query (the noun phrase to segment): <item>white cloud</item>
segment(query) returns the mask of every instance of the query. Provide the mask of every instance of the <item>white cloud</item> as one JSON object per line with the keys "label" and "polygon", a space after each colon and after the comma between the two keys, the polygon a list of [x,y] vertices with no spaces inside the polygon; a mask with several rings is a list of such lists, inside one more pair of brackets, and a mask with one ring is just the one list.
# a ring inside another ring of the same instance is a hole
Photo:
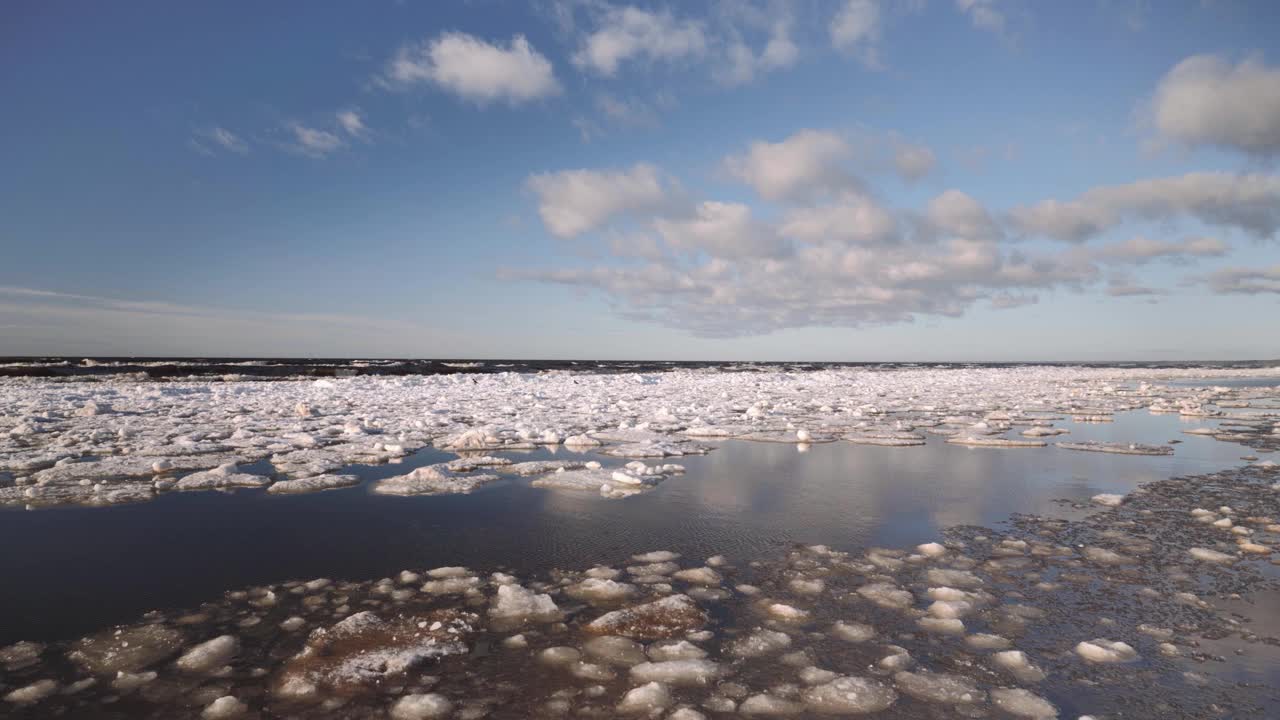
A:
{"label": "white cloud", "polygon": [[893,162],[898,174],[906,181],[916,181],[928,175],[936,165],[936,157],[932,149],[926,146],[899,140],[895,142]]}
{"label": "white cloud", "polygon": [[1191,257],[1220,257],[1226,255],[1230,249],[1229,245],[1219,239],[1210,237],[1190,237],[1180,241],[1163,241],[1140,236],[1124,241],[1098,247],[1094,254],[1098,259],[1104,261],[1142,264],[1155,259],[1175,259]]}
{"label": "white cloud", "polygon": [[[602,229],[614,256],[590,267],[504,271],[503,275],[597,291],[625,316],[709,336],[752,335],[788,328],[819,326],[851,327],[908,322],[927,316],[956,317],[979,305],[1003,310],[1034,303],[1046,292],[1092,290],[1113,297],[1155,297],[1168,291],[1139,284],[1124,271],[1154,261],[1184,263],[1227,254],[1229,247],[1217,238],[1195,236],[1169,242],[1142,237],[1101,245],[1079,244],[1047,252],[1008,242],[1006,223],[968,193],[952,188],[930,199],[923,208],[894,210],[881,204],[842,168],[845,157],[857,151],[840,135],[805,129],[778,143],[758,143],[726,161],[727,172],[755,188],[760,197],[782,205],[776,219],[761,216],[747,203],[706,200],[690,208],[671,202],[660,173],[649,165],[624,172],[574,171],[531,179],[530,184],[541,195],[544,222],[552,233],[569,237],[589,229]],[[1173,220],[1180,216],[1262,230],[1279,221],[1280,205],[1266,202],[1277,190],[1268,177],[1205,173],[1096,188],[1067,203],[1044,203],[1012,213],[1013,221],[1070,239],[1083,239],[1130,218]],[[1212,280],[1219,292],[1271,292],[1280,282],[1271,271],[1239,271]]]}
{"label": "white cloud", "polygon": [[551,62],[531,46],[523,35],[515,35],[506,48],[461,32],[447,32],[421,45],[401,48],[388,65],[384,80],[391,85],[406,86],[422,82],[431,83],[478,104],[505,101],[513,105],[559,94],[563,90],[554,74]]}
{"label": "white cloud", "polygon": [[789,67],[795,63],[799,55],[799,49],[790,36],[790,20],[780,20],[775,22],[771,30],[770,37],[759,59],[759,66],[767,70]]}
{"label": "white cloud", "polygon": [[1065,241],[1080,242],[1130,219],[1167,221],[1188,215],[1208,225],[1237,228],[1262,239],[1273,238],[1280,227],[1280,177],[1262,174],[1235,174],[1216,172],[1197,172],[1179,176],[1138,181],[1130,184],[1095,187],[1070,201],[1047,200],[1032,206],[1016,208],[1010,213],[1011,220],[1024,233],[1046,236]]}
{"label": "white cloud", "polygon": [[704,252],[713,257],[730,259],[774,256],[785,254],[787,247],[772,228],[754,219],[750,208],[744,204],[720,202],[704,202],[697,204],[693,217],[676,219],[656,218],[653,226],[672,249],[689,252]]}
{"label": "white cloud", "polygon": [[837,133],[813,130],[802,130],[777,143],[761,141],[752,143],[745,154],[729,157],[723,165],[729,175],[753,187],[761,197],[771,200],[793,200],[846,191],[856,191],[860,185],[859,181],[841,166],[852,155],[849,143]]}
{"label": "white cloud", "polygon": [[[830,186],[827,171],[809,169],[766,176],[746,173],[764,195],[789,203],[821,199],[821,205],[790,205],[777,223],[757,218],[747,204],[706,200],[689,211],[658,202],[657,170],[645,168],[645,193],[626,189],[637,184],[631,173],[576,171],[541,183],[543,219],[551,232],[567,237],[587,229],[605,228],[618,261],[585,268],[504,271],[502,275],[587,288],[603,293],[625,315],[709,336],[748,335],[802,326],[844,326],[907,322],[919,316],[958,316],[980,301],[1002,308],[1035,301],[1038,290],[1087,287],[1103,277],[1092,257],[1073,248],[1051,255],[1033,255],[1001,246],[1002,233],[988,211],[965,193],[950,190],[934,199],[918,221],[905,221],[867,196],[845,187],[828,197],[809,192]],[[612,229],[613,221],[625,212],[628,227],[641,227],[641,232]],[[777,171],[768,151],[758,167]],[[739,157],[743,172],[756,166]],[[925,223],[930,231],[921,232],[916,224]]]}
{"label": "white cloud", "polygon": [[294,136],[289,148],[301,154],[315,158],[322,158],[343,147],[345,143],[336,134],[323,130],[306,126],[296,122],[291,122],[286,127]]}
{"label": "white cloud", "polygon": [[1239,294],[1243,295],[1280,294],[1280,264],[1267,268],[1228,268],[1216,271],[1208,276],[1209,287],[1218,294]]}
{"label": "white cloud", "polygon": [[1183,60],[1161,79],[1151,103],[1151,118],[1156,129],[1165,139],[1190,146],[1213,146],[1260,156],[1280,155],[1280,68],[1266,66],[1259,58],[1250,58],[1234,66],[1218,56],[1198,55]]}
{"label": "white cloud", "polygon": [[747,44],[739,34],[733,33],[727,44],[723,67],[717,71],[718,80],[727,85],[739,85],[749,83],[760,73],[789,67],[795,64],[799,56],[799,49],[791,37],[791,21],[789,17],[782,17],[772,21],[769,31],[769,39],[758,54]]}
{"label": "white cloud", "polygon": [[867,245],[889,242],[897,236],[898,224],[892,213],[868,198],[855,195],[836,205],[796,208],[787,213],[779,231],[782,236],[811,244],[836,243],[848,243]]}
{"label": "white cloud", "polygon": [[367,134],[368,130],[361,113],[358,109],[345,109],[338,112],[336,116],[339,126],[349,135],[353,137],[363,137]]}
{"label": "white cloud", "polygon": [[627,170],[570,170],[531,176],[526,182],[528,188],[538,196],[540,217],[549,231],[558,237],[569,238],[597,229],[617,215],[660,208],[672,202],[673,196],[670,186],[652,165],[638,164]]}
{"label": "white cloud", "polygon": [[962,191],[951,189],[930,200],[926,209],[926,217],[934,229],[951,236],[974,238],[998,237],[1000,232],[995,222],[985,208],[976,200]]}
{"label": "white cloud", "polygon": [[873,68],[880,66],[878,45],[881,31],[881,12],[877,0],[846,0],[830,21],[828,29],[832,45],[837,50],[857,54],[866,65]]}
{"label": "white cloud", "polygon": [[573,58],[573,62],[577,67],[606,76],[614,75],[621,64],[633,59],[668,62],[702,56],[707,50],[708,43],[703,23],[693,20],[678,20],[668,12],[652,12],[629,6],[620,8],[611,7],[599,17],[596,29],[587,36]]}
{"label": "white cloud", "polygon": [[243,155],[249,152],[248,143],[231,131],[219,126],[214,127],[196,132],[191,144],[197,151],[207,155],[213,155],[215,148]]}
{"label": "white cloud", "polygon": [[1006,19],[1004,13],[999,9],[997,0],[956,0],[956,5],[960,12],[968,16],[974,27],[1002,35],[1006,27]]}

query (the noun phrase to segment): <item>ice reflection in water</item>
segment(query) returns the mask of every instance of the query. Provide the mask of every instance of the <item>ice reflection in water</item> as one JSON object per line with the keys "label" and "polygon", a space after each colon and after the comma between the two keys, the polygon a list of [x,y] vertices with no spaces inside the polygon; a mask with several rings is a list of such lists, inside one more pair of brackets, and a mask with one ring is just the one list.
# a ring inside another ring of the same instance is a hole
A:
{"label": "ice reflection in water", "polygon": [[[926,446],[898,448],[835,443],[813,445],[806,453],[789,444],[723,441],[709,455],[675,458],[688,469],[650,493],[624,500],[607,500],[591,494],[535,489],[523,478],[506,479],[466,496],[398,498],[373,495],[367,485],[315,495],[284,497],[259,492],[170,494],[143,505],[0,512],[0,544],[14,551],[0,554],[0,612],[24,620],[0,627],[0,645],[20,639],[69,638],[112,623],[127,621],[150,609],[193,605],[233,588],[297,577],[376,578],[410,567],[462,565],[540,573],[554,567],[579,567],[616,562],[639,548],[660,545],[696,558],[723,552],[749,558],[790,542],[821,543],[849,551],[874,545],[900,547],[935,539],[941,527],[959,524],[995,525],[1016,512],[1062,513],[1059,497],[1082,501],[1099,492],[1124,493],[1143,482],[1231,467],[1246,450],[1239,445],[1181,433],[1183,429],[1215,423],[1136,411],[1118,414],[1113,424],[1056,423],[1072,431],[1062,438],[1152,443],[1182,440],[1173,456],[1141,457],[1069,451],[1056,448],[1000,449],[959,447],[931,435]],[[454,457],[428,448],[398,464],[354,468],[366,480],[377,480]],[[564,449],[512,454],[518,460],[566,456]],[[625,460],[586,454],[610,466]]]}

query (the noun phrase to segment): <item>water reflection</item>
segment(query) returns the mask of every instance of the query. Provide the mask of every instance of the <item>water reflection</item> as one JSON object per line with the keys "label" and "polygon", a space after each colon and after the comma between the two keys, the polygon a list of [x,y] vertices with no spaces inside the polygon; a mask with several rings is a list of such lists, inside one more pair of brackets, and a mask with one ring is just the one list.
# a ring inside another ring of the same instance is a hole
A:
{"label": "water reflection", "polygon": [[[962,523],[992,525],[1016,512],[1059,513],[1058,497],[1084,501],[1098,492],[1126,492],[1138,484],[1175,475],[1203,473],[1237,464],[1244,447],[1181,433],[1183,429],[1211,423],[1136,412],[1119,415],[1112,424],[1059,423],[1072,430],[1067,438],[1152,443],[1181,439],[1174,456],[1126,456],[1060,450],[971,448],[949,445],[936,436],[920,447],[890,448],[843,443],[815,444],[806,453],[789,444],[722,441],[710,455],[678,459],[688,470],[648,494],[618,502],[589,494],[531,488],[526,479],[508,478],[468,496],[402,498],[373,495],[366,486],[308,496],[277,497],[260,492],[170,494],[140,506],[0,512],[0,578],[0,614],[23,621],[2,624],[0,640],[69,638],[108,624],[130,620],[149,609],[195,605],[228,589],[298,577],[366,579],[390,575],[404,568],[462,564],[485,569],[504,567],[524,573],[616,562],[637,551],[664,547],[698,558],[722,552],[741,561],[794,541],[854,549],[871,545],[901,546],[935,539],[941,527]],[[417,466],[450,459],[452,455],[427,449],[398,464],[356,469],[366,481],[402,474]],[[522,453],[518,460],[549,458],[551,450]],[[588,454],[608,465],[625,461]]]}

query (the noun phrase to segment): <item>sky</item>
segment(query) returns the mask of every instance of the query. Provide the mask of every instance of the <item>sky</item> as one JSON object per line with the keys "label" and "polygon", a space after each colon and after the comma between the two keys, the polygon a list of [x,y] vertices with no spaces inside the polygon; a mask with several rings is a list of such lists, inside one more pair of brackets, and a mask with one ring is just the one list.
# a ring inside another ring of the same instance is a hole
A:
{"label": "sky", "polygon": [[119,3],[12,1],[0,11],[0,355],[89,355],[926,361],[1280,359],[1280,4],[1264,1],[740,0],[630,4],[603,0]]}

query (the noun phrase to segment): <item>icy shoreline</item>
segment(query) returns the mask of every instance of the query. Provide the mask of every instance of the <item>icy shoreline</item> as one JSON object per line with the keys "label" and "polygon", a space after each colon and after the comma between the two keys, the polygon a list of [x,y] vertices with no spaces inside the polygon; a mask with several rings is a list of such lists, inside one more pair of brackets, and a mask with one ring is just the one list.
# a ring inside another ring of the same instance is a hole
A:
{"label": "icy shoreline", "polygon": [[[798,444],[845,442],[900,447],[905,453],[935,434],[957,445],[1035,452],[1064,429],[1054,426],[1055,417],[1105,423],[1116,413],[1138,409],[1221,423],[1222,428],[1197,430],[1266,451],[1280,443],[1280,407],[1273,388],[1170,386],[1158,382],[1210,375],[1215,378],[1280,377],[1280,368],[1229,370],[1218,368],[1162,369],[1027,366],[999,368],[723,372],[679,369],[657,374],[513,373],[279,381],[146,381],[122,375],[75,383],[25,378],[0,380],[0,506],[103,505],[149,500],[162,492],[257,487],[288,494],[349,486],[352,466],[395,462],[422,448],[433,447],[459,455],[460,460],[419,469],[382,486],[388,494],[470,492],[507,473],[504,467],[476,464],[474,456],[521,449],[554,448],[643,461],[617,478],[570,464],[544,468],[534,486],[573,487],[617,498],[644,491],[679,468],[663,459],[710,451],[709,442],[727,438]],[[1148,448],[1073,444],[1067,436],[1058,446],[1114,452],[1172,453],[1171,446]],[[268,471],[248,472],[242,467],[268,462]]]}
{"label": "icy shoreline", "polygon": [[1005,531],[961,526],[913,549],[872,548],[852,555],[822,546],[798,547],[777,557],[696,559],[657,549],[617,559],[616,564],[528,577],[458,567],[412,570],[370,582],[339,582],[323,578],[247,588],[189,610],[147,613],[138,624],[106,629],[65,644],[19,643],[0,650],[0,698],[17,717],[94,712],[158,718],[362,717],[422,718],[629,717],[673,718],[853,716],[1039,718],[1127,715],[1165,718],[1254,717],[1280,706],[1270,688],[1215,678],[1214,666],[1227,660],[1201,650],[1201,642],[1235,637],[1241,652],[1279,643],[1274,622],[1254,629],[1216,603],[1277,585],[1266,563],[1280,543],[1280,471],[1258,467],[1154,482],[1078,521],[1021,516]]}

